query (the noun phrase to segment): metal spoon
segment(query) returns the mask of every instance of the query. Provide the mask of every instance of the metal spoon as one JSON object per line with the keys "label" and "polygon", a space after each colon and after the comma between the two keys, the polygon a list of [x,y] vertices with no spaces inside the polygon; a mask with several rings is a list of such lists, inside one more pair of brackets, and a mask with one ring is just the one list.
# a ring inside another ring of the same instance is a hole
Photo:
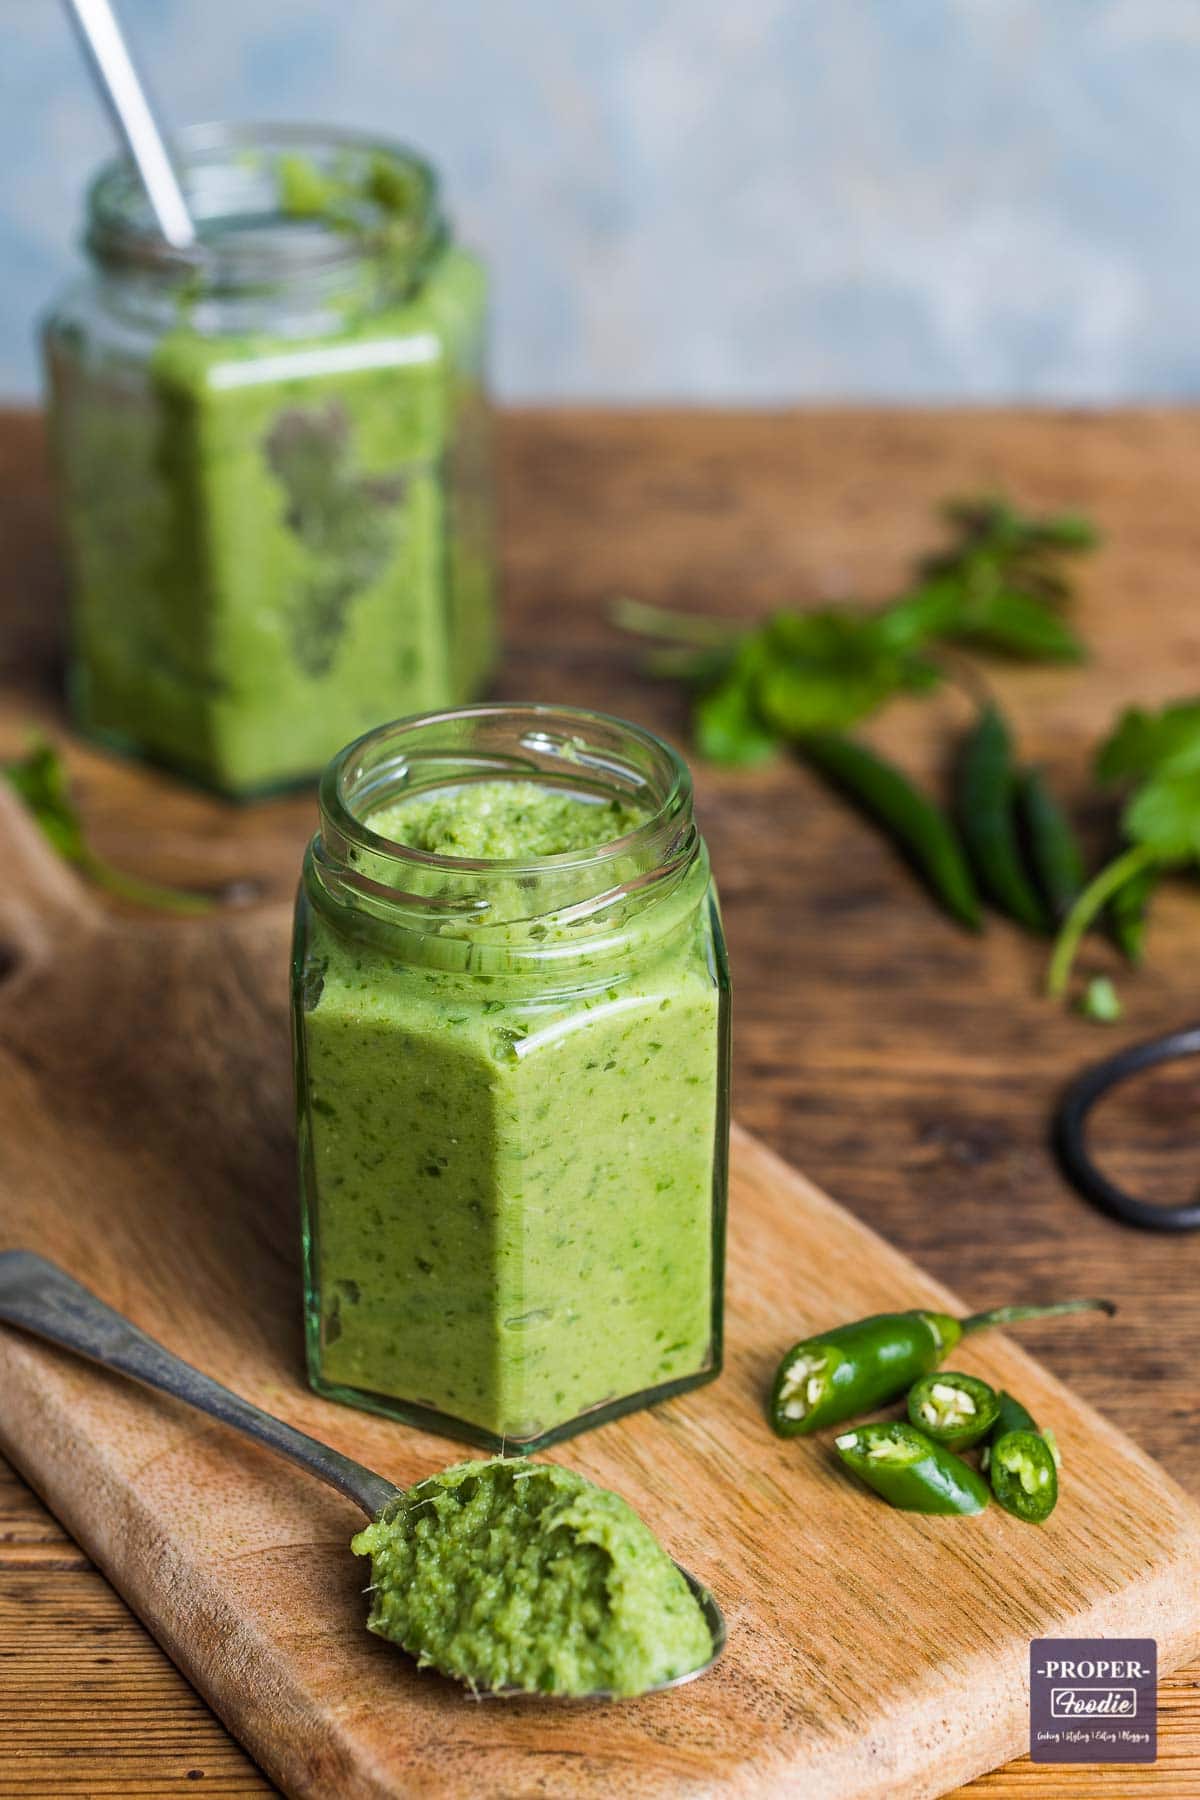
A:
{"label": "metal spoon", "polygon": [[[0,1253],[0,1319],[178,1399],[297,1463],[354,1502],[374,1521],[403,1493],[394,1483],[253,1405],[171,1353],[52,1262],[26,1249]],[[708,1590],[686,1569],[676,1564],[702,1609],[714,1645],[710,1658],[696,1669],[663,1682],[646,1691],[655,1693],[691,1682],[708,1671],[724,1651],[727,1627],[720,1607]],[[583,1696],[529,1695],[524,1689],[476,1689],[481,1695],[546,1699],[614,1699],[606,1689]]]}
{"label": "metal spoon", "polygon": [[138,74],[110,0],[65,0],[101,95],[139,173],[162,236],[175,248],[186,248],[195,243],[197,233],[167,145],[146,90]]}

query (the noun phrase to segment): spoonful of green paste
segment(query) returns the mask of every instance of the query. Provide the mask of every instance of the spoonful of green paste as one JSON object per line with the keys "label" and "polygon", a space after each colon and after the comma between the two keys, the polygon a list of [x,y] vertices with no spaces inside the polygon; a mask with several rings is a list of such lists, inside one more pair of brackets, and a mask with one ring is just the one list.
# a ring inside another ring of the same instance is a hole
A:
{"label": "spoonful of green paste", "polygon": [[372,1557],[370,1629],[411,1652],[419,1662],[490,1692],[627,1697],[677,1684],[711,1666],[722,1630],[714,1603],[673,1563],[644,1522],[623,1499],[561,1466],[521,1459],[466,1462],[418,1482],[351,1541],[355,1552]]}
{"label": "spoonful of green paste", "polygon": [[0,1319],[188,1403],[301,1465],[358,1504],[373,1522],[352,1539],[352,1550],[371,1559],[369,1629],[480,1694],[613,1699],[655,1692],[693,1680],[711,1667],[725,1647],[725,1621],[715,1600],[692,1575],[675,1564],[636,1512],[620,1497],[557,1465],[513,1458],[466,1462],[429,1477],[406,1490],[254,1406],[166,1350],[55,1265],[28,1250],[0,1252]]}

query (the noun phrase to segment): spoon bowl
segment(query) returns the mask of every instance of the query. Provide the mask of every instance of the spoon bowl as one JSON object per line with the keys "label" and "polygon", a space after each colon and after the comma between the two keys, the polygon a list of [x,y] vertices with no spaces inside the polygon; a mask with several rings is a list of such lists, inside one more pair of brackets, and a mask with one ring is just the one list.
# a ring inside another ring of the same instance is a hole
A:
{"label": "spoon bowl", "polygon": [[[721,1656],[725,1648],[727,1631],[724,1615],[715,1598],[688,1569],[676,1561],[675,1566],[680,1572],[700,1607],[712,1639],[713,1649],[709,1658],[695,1668],[655,1684],[632,1698],[642,1698],[689,1684],[707,1673]],[[507,1687],[478,1690],[478,1698],[485,1699],[525,1700],[547,1700],[585,1703],[630,1699],[629,1695],[618,1695],[608,1690],[597,1689],[581,1695],[544,1694],[526,1689]]]}
{"label": "spoon bowl", "polygon": [[[373,1522],[404,1492],[395,1483],[260,1409],[173,1354],[48,1259],[27,1250],[0,1251],[0,1320],[176,1398],[295,1462],[357,1504]],[[712,1639],[712,1654],[703,1664],[645,1690],[647,1695],[686,1685],[709,1671],[725,1649],[726,1622],[717,1601],[689,1570],[676,1564],[701,1608]],[[581,1695],[544,1694],[518,1688],[475,1689],[477,1697],[579,1702],[622,1698],[605,1689]]]}

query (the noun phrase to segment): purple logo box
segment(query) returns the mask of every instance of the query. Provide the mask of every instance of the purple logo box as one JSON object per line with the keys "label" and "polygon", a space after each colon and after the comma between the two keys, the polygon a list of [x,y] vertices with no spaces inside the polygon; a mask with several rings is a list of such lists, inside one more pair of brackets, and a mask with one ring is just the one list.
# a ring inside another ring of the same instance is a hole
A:
{"label": "purple logo box", "polygon": [[1157,1752],[1157,1645],[1153,1639],[1036,1639],[1030,1646],[1030,1755],[1032,1762],[1061,1764],[1154,1763]]}

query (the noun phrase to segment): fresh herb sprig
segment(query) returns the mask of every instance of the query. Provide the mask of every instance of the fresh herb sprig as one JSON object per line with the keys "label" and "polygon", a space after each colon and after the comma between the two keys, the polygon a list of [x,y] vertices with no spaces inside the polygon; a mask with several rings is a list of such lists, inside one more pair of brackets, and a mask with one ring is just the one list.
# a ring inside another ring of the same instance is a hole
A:
{"label": "fresh herb sprig", "polygon": [[958,646],[1030,660],[1077,663],[1084,656],[1083,644],[1061,615],[1071,590],[1064,564],[1099,541],[1091,523],[1073,514],[1026,516],[999,498],[953,501],[943,510],[952,535],[947,547],[922,561],[913,584],[882,605],[779,611],[757,626],[672,611],[629,600],[618,602],[613,616],[624,630],[659,642],[645,664],[651,674],[682,681],[692,690],[693,730],[700,754],[720,763],[745,766],[761,762],[783,744],[796,745],[811,734],[842,730],[869,717],[898,694],[929,692],[947,677],[946,647]]}
{"label": "fresh herb sprig", "polygon": [[[616,623],[639,637],[656,640],[644,663],[648,672],[689,686],[696,748],[709,760],[734,767],[758,764],[786,745],[803,757],[892,837],[946,911],[972,930],[983,924],[977,882],[993,902],[1028,928],[1048,932],[1078,891],[1078,855],[1066,823],[1040,778],[1014,764],[1008,731],[974,666],[957,654],[963,648],[1060,663],[1080,661],[1084,648],[1061,614],[1071,591],[1064,564],[1099,541],[1091,523],[1073,514],[1026,516],[1001,499],[954,501],[943,510],[951,532],[947,546],[921,562],[911,585],[883,605],[779,611],[757,626],[623,600],[615,609]],[[900,694],[924,694],[949,677],[964,685],[979,704],[978,723],[966,742],[960,777],[958,825],[897,768],[845,733]]]}
{"label": "fresh herb sprig", "polygon": [[1121,818],[1122,843],[1116,855],[1095,874],[1077,898],[1062,925],[1049,966],[1047,985],[1051,996],[1061,997],[1067,990],[1074,961],[1086,932],[1107,913],[1118,942],[1132,961],[1140,960],[1148,900],[1164,874],[1200,864],[1200,698],[1169,705],[1156,714],[1135,707],[1127,710],[1097,753],[1094,770],[1100,783],[1122,785],[1127,792]]}
{"label": "fresh herb sprig", "polygon": [[51,846],[96,886],[118,897],[147,907],[184,914],[197,914],[210,911],[216,903],[211,897],[151,883],[116,868],[90,847],[71,795],[66,770],[55,748],[44,739],[37,739],[23,758],[0,765],[0,773],[26,806]]}
{"label": "fresh herb sprig", "polygon": [[[1029,930],[1057,933],[1046,979],[1051,996],[1065,996],[1084,935],[1101,924],[1130,964],[1142,960],[1149,905],[1166,875],[1200,866],[1200,697],[1159,710],[1127,709],[1096,755],[1095,774],[1100,784],[1125,790],[1119,844],[1113,857],[1088,878],[1072,826],[1039,772],[1017,762],[1010,733],[975,665],[948,654],[958,648],[1063,664],[1083,659],[1083,645],[1062,615],[1070,595],[1069,562],[1100,541],[1090,521],[1073,514],[1025,516],[1004,500],[989,498],[947,504],[950,543],[921,563],[911,587],[879,606],[779,612],[757,626],[622,601],[616,608],[617,623],[639,637],[657,640],[645,663],[647,671],[690,687],[695,740],[700,754],[722,764],[754,764],[785,746],[796,751],[889,834],[948,913],[973,930],[982,924],[980,896]],[[960,753],[955,811],[949,814],[890,763],[844,733],[902,693],[921,694],[950,677],[967,687],[978,707]],[[1109,976],[1097,976],[1077,999],[1083,1016],[1109,1023],[1121,1017],[1121,1003]]]}

